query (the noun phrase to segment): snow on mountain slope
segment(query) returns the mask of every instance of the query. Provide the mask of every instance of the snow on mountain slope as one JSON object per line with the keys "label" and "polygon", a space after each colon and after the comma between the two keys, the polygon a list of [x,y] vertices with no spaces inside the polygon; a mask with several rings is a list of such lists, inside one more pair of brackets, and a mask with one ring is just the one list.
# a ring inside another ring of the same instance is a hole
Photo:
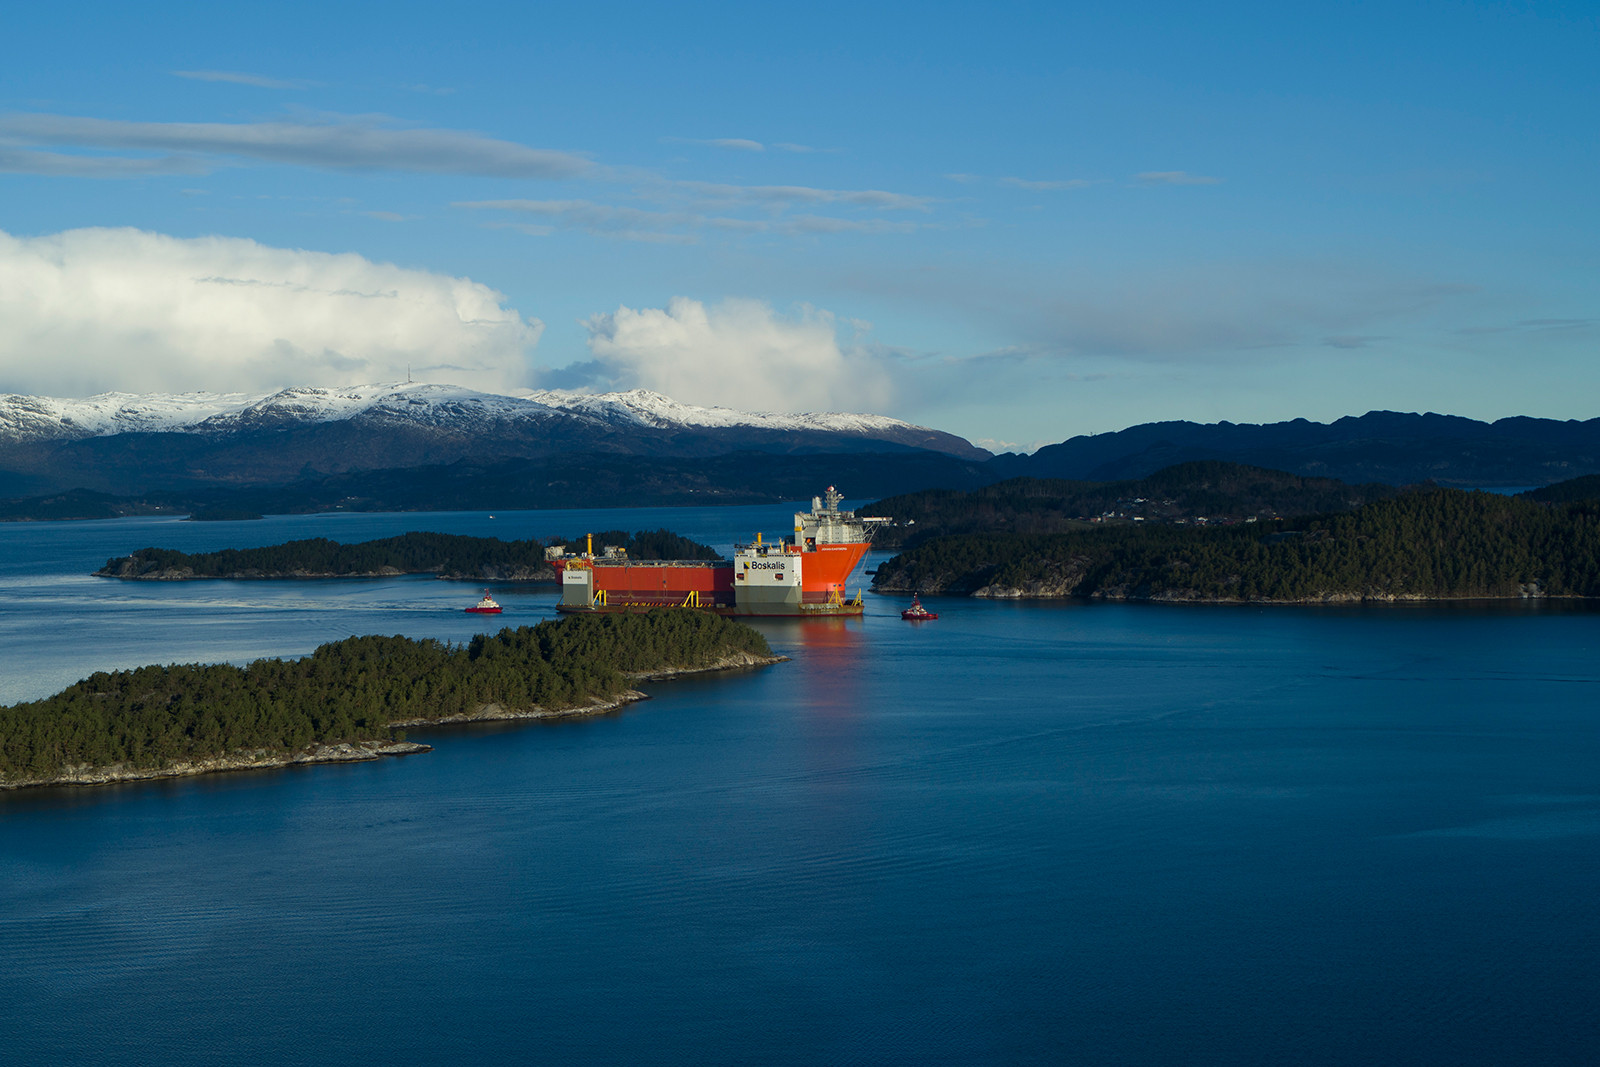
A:
{"label": "snow on mountain slope", "polygon": [[525,396],[530,400],[552,408],[599,417],[608,422],[626,421],[651,428],[670,429],[682,427],[752,427],[783,430],[816,430],[859,434],[925,428],[887,417],[869,414],[747,412],[721,407],[702,407],[680,403],[662,394],[648,390],[637,389],[625,392],[590,394],[528,391]]}
{"label": "snow on mountain slope", "polygon": [[408,422],[471,432],[499,422],[543,422],[561,416],[542,404],[518,398],[483,393],[457,386],[425,384],[395,384],[331,388],[297,387],[253,399],[238,409],[221,411],[194,425],[173,428],[210,432],[362,419]]}
{"label": "snow on mountain slope", "polygon": [[110,392],[83,399],[0,395],[0,441],[67,440],[135,432],[178,432],[222,434],[234,431],[358,419],[414,423],[465,432],[480,431],[490,427],[573,419],[599,426],[630,426],[654,430],[754,428],[762,430],[834,433],[905,442],[923,438],[961,441],[933,430],[883,416],[869,414],[744,412],[726,408],[690,406],[646,389],[598,395],[529,390],[518,396],[489,394],[451,385],[399,383],[332,388],[297,387],[265,395],[198,393],[141,395]]}
{"label": "snow on mountain slope", "polygon": [[68,399],[14,395],[0,396],[0,440],[67,439],[131,432],[155,432],[186,428],[212,415],[245,406],[253,399],[244,395],[200,393],[164,395],[140,395],[121,393],[107,393],[84,399]]}

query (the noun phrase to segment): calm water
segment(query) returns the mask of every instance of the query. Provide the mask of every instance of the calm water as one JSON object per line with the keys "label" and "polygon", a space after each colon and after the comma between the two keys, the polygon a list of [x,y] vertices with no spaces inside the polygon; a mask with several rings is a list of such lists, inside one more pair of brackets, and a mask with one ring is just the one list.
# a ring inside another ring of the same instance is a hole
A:
{"label": "calm water", "polygon": [[[98,789],[0,794],[0,1061],[22,1063],[835,1063],[1575,1063],[1600,1054],[1600,612],[1560,604],[1305,610],[933,601],[937,623],[901,623],[898,602],[871,597],[865,620],[760,624],[792,662],[754,673],[651,685],[654,700],[586,722],[433,731],[434,753],[400,760]],[[110,556],[150,544],[204,548],[322,535],[353,541],[418,528],[515,536],[666,525],[715,544],[786,526],[787,509],[305,517],[236,525],[137,521],[0,527],[0,701],[39,697],[99,667],[296,653],[356,631],[462,638],[489,624],[460,613],[476,590],[433,580],[127,585],[83,577]],[[510,624],[548,618],[555,593],[496,590]]]}

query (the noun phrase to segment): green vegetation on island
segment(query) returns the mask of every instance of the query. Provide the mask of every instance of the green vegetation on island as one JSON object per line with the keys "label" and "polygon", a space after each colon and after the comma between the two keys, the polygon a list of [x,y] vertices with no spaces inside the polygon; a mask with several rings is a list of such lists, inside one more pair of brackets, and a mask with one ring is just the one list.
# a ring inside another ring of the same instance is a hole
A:
{"label": "green vegetation on island", "polygon": [[1551,504],[1600,499],[1600,475],[1586,475],[1521,493],[1520,497],[1542,503]]}
{"label": "green vegetation on island", "polygon": [[[555,572],[545,560],[546,547],[555,545],[582,546],[582,539],[562,539],[503,541],[499,539],[412,531],[399,536],[347,545],[324,538],[297,540],[280,545],[194,554],[154,547],[110,559],[97,575],[128,579],[168,580],[214,578],[361,577],[406,574],[432,574],[451,579],[511,581],[555,581]],[[601,531],[592,537],[597,554],[606,545],[622,546],[633,559],[716,559],[715,550],[664,529],[650,531]]]}
{"label": "green vegetation on island", "polygon": [[0,708],[0,787],[53,781],[98,780],[92,771],[110,769],[109,779],[153,774],[238,757],[240,766],[278,764],[313,747],[397,739],[396,725],[580,710],[617,703],[629,693],[630,676],[770,662],[766,640],[752,628],[704,612],[659,610],[643,614],[582,616],[477,637],[464,647],[402,637],[363,636],[323,645],[301,660],[261,659],[241,668],[229,665],[170,665],[94,674],[51,698]]}
{"label": "green vegetation on island", "polygon": [[1081,597],[1222,601],[1278,601],[1545,596],[1600,597],[1600,501],[1550,505],[1482,492],[1430,489],[1374,502],[1347,513],[1202,528],[1148,522],[1061,533],[964,534],[929,538],[879,566],[873,588],[882,592],[958,593],[1004,597]]}
{"label": "green vegetation on island", "polygon": [[1173,466],[1141,479],[1111,482],[1085,482],[1021,477],[970,491],[936,489],[886,498],[859,510],[864,514],[894,518],[897,525],[882,531],[875,540],[880,549],[916,545],[936,536],[976,533],[1048,534],[1083,529],[1100,522],[1157,522],[1207,524],[1343,511],[1402,493],[1398,487],[1376,484],[1353,486],[1333,479],[1309,477],[1222,461],[1196,461]]}

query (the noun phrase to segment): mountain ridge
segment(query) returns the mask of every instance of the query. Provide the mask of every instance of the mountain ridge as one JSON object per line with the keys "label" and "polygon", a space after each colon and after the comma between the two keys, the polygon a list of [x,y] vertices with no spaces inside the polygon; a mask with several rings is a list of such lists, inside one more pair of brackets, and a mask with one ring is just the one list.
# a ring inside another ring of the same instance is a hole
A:
{"label": "mountain ridge", "polygon": [[587,454],[665,458],[717,457],[743,451],[787,454],[930,452],[965,461],[987,461],[992,454],[953,434],[873,414],[748,412],[684,404],[648,390],[603,394],[536,392],[510,396],[423,382],[340,388],[297,387],[269,393],[102,394],[81,400],[0,395],[0,497],[36,496],[74,489],[130,493],[215,486],[276,485],[361,471],[470,462],[485,463]]}
{"label": "mountain ridge", "polygon": [[592,394],[524,390],[518,395],[486,393],[462,387],[429,383],[381,383],[337,388],[302,386],[262,394],[202,392],[137,394],[110,392],[80,399],[0,394],[0,440],[76,439],[136,432],[183,432],[216,433],[286,424],[332,422],[363,418],[482,428],[499,422],[546,421],[564,416],[606,424],[631,424],[654,429],[743,427],[792,431],[822,431],[878,437],[904,444],[908,433],[934,451],[945,451],[968,458],[990,454],[953,435],[886,416],[865,413],[748,411],[685,404],[648,389]]}
{"label": "mountain ridge", "polygon": [[1454,487],[1523,486],[1544,485],[1600,471],[1600,420],[1556,420],[1516,415],[1489,422],[1447,415],[1376,410],[1320,424],[1303,418],[1267,424],[1175,421],[1147,423],[1108,433],[1076,436],[1024,456],[1007,453],[989,463],[999,477],[1025,476],[1090,481],[1114,481],[1141,478],[1181,462],[1219,460],[1359,484],[1377,481],[1400,486],[1426,481]]}
{"label": "mountain ridge", "polygon": [[1600,473],[1600,420],[1557,420],[1517,415],[1486,422],[1460,416],[1378,410],[1321,424],[1303,418],[1271,423],[1165,421],[1070,438],[1029,455],[994,455],[953,434],[874,414],[749,412],[689,405],[646,389],[596,395],[525,390],[515,397],[420,382],[334,388],[297,387],[269,393],[104,394],[82,400],[0,395],[0,498],[9,517],[126,513],[183,506],[292,510],[337,506],[411,509],[490,506],[613,506],[643,502],[753,502],[816,491],[811,481],[847,483],[867,497],[936,488],[967,489],[1019,477],[1095,482],[1134,481],[1181,463],[1221,461],[1345,483],[1529,488]]}

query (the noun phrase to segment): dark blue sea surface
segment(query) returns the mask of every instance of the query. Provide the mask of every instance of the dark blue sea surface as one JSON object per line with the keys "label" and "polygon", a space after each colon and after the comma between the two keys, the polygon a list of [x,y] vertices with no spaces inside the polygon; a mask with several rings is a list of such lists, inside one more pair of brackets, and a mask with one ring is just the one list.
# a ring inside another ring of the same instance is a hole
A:
{"label": "dark blue sea surface", "polygon": [[[32,1064],[615,1063],[1561,1064],[1594,1061],[1600,1044],[1600,615],[1583,604],[1530,602],[1323,608],[1260,608],[927,600],[939,621],[902,623],[899,600],[869,596],[865,619],[760,622],[787,662],[760,671],[647,684],[653,699],[596,719],[426,731],[435,752],[402,759],[101,788],[0,793],[0,1061]],[[0,701],[40,697],[100,667],[304,653],[321,641],[365,631],[449,638],[549,617],[555,591],[494,589],[508,611],[498,622],[463,615],[474,587],[417,578],[344,582],[127,584],[83,577],[110,556],[151,544],[200,549],[322,535],[350,541],[423,528],[516,537],[665,525],[718,545],[789,523],[782,509],[300,517],[230,525],[151,521],[0,526]]]}

